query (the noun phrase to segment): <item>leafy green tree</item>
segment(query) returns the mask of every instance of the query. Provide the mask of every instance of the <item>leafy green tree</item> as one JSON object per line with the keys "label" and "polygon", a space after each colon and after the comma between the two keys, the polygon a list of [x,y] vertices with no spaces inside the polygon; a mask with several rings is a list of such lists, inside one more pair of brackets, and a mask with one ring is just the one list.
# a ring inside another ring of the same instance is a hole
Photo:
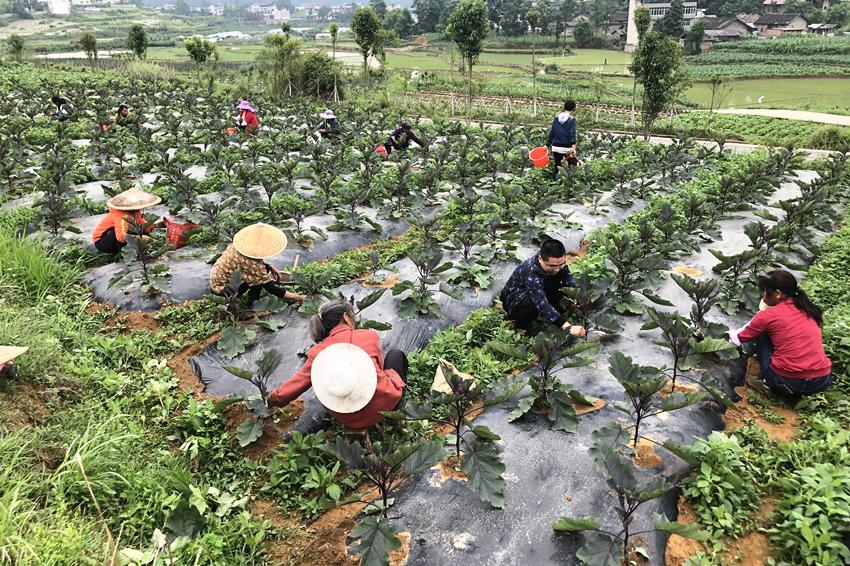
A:
{"label": "leafy green tree", "polygon": [[622,7],[622,3],[618,0],[595,0],[583,4],[589,9],[590,21],[594,28],[594,31],[598,30],[608,22],[611,16]]}
{"label": "leafy green tree", "polygon": [[291,25],[287,22],[283,22],[280,27],[282,32],[287,39],[289,39],[291,30]]}
{"label": "leafy green tree", "polygon": [[77,42],[80,47],[85,53],[93,70],[96,68],[98,55],[97,42],[96,38],[93,33],[88,31],[82,33]]}
{"label": "leafy green tree", "polygon": [[468,69],[468,103],[471,108],[472,92],[472,73],[474,64],[478,61],[485,40],[489,32],[488,15],[487,7],[484,0],[461,0],[449,18],[449,24],[446,31],[448,36],[453,39]]}
{"label": "leafy green tree", "polygon": [[525,15],[528,9],[526,2],[519,0],[505,0],[501,26],[504,33],[509,36],[516,36],[523,35],[527,30],[527,23],[525,20]]}
{"label": "leafy green tree", "polygon": [[200,73],[201,66],[212,56],[216,53],[216,47],[214,43],[200,36],[193,36],[184,40],[184,46],[190,57],[196,65],[196,70]]}
{"label": "leafy green tree", "polygon": [[303,72],[304,87],[312,94],[319,98],[330,92],[336,87],[335,83],[336,73],[336,63],[324,52],[318,51],[314,51],[304,55]]}
{"label": "leafy green tree", "polygon": [[526,20],[529,26],[532,37],[532,68],[533,90],[533,113],[536,117],[537,109],[537,101],[536,78],[537,74],[536,61],[536,33],[541,21],[541,16],[539,11],[535,10],[529,10],[526,14]]}
{"label": "leafy green tree", "polygon": [[388,9],[385,0],[370,0],[369,4],[375,12],[378,17],[383,21],[387,14]]}
{"label": "leafy green tree", "polygon": [[644,133],[648,137],[651,126],[662,111],[670,106],[675,98],[676,92],[675,88],[680,76],[680,68],[682,64],[682,51],[676,39],[662,36],[660,33],[652,31],[645,34],[629,68],[638,83],[643,87],[642,104],[641,108]]}
{"label": "leafy green tree", "polygon": [[640,41],[651,26],[651,14],[648,8],[642,6],[637,8],[634,15],[636,30],[638,34],[638,41]]}
{"label": "leafy green tree", "polygon": [[408,37],[413,34],[415,27],[412,17],[408,9],[404,9],[396,7],[389,11],[383,19],[383,25],[384,29],[394,31],[399,37],[404,38]]}
{"label": "leafy green tree", "polygon": [[413,5],[413,10],[417,17],[418,32],[422,33],[430,33],[435,32],[439,23],[446,5],[445,0],[414,0]]}
{"label": "leafy green tree", "polygon": [[175,6],[174,11],[176,14],[185,15],[190,15],[190,8],[188,2],[185,0],[176,0],[174,6]]}
{"label": "leafy green tree", "polygon": [[375,54],[376,48],[382,43],[381,32],[381,22],[378,16],[372,7],[365,8],[357,8],[352,19],[351,26],[355,41],[363,57],[363,64],[364,82],[368,88],[369,83],[369,56]]}
{"label": "leafy green tree", "polygon": [[16,34],[11,34],[7,40],[7,49],[10,55],[14,60],[19,62],[22,60],[25,43],[23,38]]}
{"label": "leafy green tree", "polygon": [[701,51],[701,46],[703,38],[705,34],[705,24],[701,19],[692,24],[691,29],[687,32],[685,44],[686,54],[689,55],[699,55]]}
{"label": "leafy green tree", "polygon": [[329,25],[329,32],[332,38],[332,59],[334,63],[333,78],[334,82],[333,91],[334,101],[339,102],[338,87],[338,83],[336,51],[337,39],[338,41],[339,26],[335,21]]}
{"label": "leafy green tree", "polygon": [[128,34],[127,44],[136,58],[142,59],[146,57],[146,52],[149,44],[147,35],[143,27],[139,24],[133,24],[130,28]]}
{"label": "leafy green tree", "polygon": [[293,92],[293,85],[300,85],[303,68],[303,56],[301,52],[301,41],[294,38],[289,38],[281,34],[275,34],[266,38],[265,46],[258,59],[260,71],[265,78],[268,91],[275,97],[291,96]]}
{"label": "leafy green tree", "polygon": [[594,33],[593,28],[590,22],[581,22],[575,26],[573,34],[576,47],[581,48],[591,47],[594,37]]}
{"label": "leafy green tree", "polygon": [[654,30],[664,36],[669,37],[680,38],[684,32],[682,24],[684,16],[684,11],[683,0],[672,0],[670,7],[661,19],[654,25]]}

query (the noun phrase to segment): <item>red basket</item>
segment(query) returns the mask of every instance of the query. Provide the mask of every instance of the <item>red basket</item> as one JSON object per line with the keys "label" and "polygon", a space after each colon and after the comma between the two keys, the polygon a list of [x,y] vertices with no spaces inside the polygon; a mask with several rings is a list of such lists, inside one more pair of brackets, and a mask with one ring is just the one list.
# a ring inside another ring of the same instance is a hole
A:
{"label": "red basket", "polygon": [[192,222],[178,223],[165,216],[164,220],[166,227],[166,238],[167,242],[173,245],[177,248],[183,247],[187,244],[188,236],[187,232],[199,228],[199,225]]}

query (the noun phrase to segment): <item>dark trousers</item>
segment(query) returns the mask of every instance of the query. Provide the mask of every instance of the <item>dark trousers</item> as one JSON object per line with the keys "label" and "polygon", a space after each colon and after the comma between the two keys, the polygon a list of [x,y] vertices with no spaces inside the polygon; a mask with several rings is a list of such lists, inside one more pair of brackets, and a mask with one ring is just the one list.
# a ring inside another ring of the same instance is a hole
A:
{"label": "dark trousers", "polygon": [[408,371],[408,361],[406,355],[400,349],[391,349],[384,354],[384,369],[387,370],[392,369],[397,373],[405,384],[401,397],[396,405],[396,409],[400,408],[404,403],[407,387],[406,387]]}
{"label": "dark trousers", "polygon": [[560,172],[559,168],[560,168],[562,161],[566,158],[569,166],[574,167],[578,165],[578,160],[574,157],[566,157],[570,154],[565,154],[557,152],[553,152],[554,164],[554,177],[556,180],[559,178]]}
{"label": "dark trousers", "polygon": [[797,399],[803,396],[818,393],[827,388],[831,382],[831,374],[821,377],[811,379],[787,378],[776,373],[771,367],[771,362],[774,351],[774,346],[767,334],[762,334],[756,341],[756,349],[762,375],[765,382],[772,391],[781,396],[792,399]]}
{"label": "dark trousers", "polygon": [[[539,315],[537,308],[529,296],[527,296],[518,303],[506,308],[507,319],[514,322],[515,328],[522,330],[528,330]],[[558,289],[546,289],[546,295],[549,302],[559,313],[563,314],[564,309],[560,304],[563,298],[563,294]]]}
{"label": "dark trousers", "polygon": [[120,242],[117,240],[114,228],[109,228],[102,234],[101,238],[94,242],[96,248],[100,253],[116,254],[121,251],[121,250],[125,244]]}

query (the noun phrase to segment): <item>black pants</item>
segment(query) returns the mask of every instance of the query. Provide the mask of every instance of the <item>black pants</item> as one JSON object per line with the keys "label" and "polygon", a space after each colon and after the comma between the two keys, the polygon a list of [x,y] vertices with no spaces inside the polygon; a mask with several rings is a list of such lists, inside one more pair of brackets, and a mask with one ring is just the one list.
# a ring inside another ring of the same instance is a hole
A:
{"label": "black pants", "polygon": [[400,349],[390,349],[384,356],[384,369],[387,370],[392,369],[397,373],[405,384],[402,394],[396,406],[396,409],[400,408],[404,403],[407,389],[408,361],[406,355]]}
{"label": "black pants", "polygon": [[117,240],[114,228],[109,228],[102,234],[101,238],[94,242],[96,248],[100,253],[116,254],[121,251],[125,244],[120,242]]}
{"label": "black pants", "polygon": [[248,293],[247,297],[249,305],[259,299],[260,295],[263,290],[281,299],[285,299],[286,290],[274,281],[270,281],[261,285],[251,286],[243,282],[240,286],[236,296],[240,296],[245,293]]}
{"label": "black pants", "polygon": [[[530,297],[525,297],[521,302],[506,309],[507,318],[514,322],[515,328],[522,330],[528,330],[539,315],[537,308],[534,304]],[[564,296],[559,290],[550,290],[546,289],[546,295],[549,302],[559,313],[563,314],[564,310],[560,303]]]}

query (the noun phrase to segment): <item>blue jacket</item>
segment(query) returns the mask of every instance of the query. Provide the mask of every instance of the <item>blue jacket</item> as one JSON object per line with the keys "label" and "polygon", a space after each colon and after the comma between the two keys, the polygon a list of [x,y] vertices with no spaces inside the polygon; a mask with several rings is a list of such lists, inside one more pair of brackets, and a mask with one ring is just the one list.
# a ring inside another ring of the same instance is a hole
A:
{"label": "blue jacket", "polygon": [[547,292],[552,293],[564,287],[575,287],[576,283],[567,265],[554,275],[547,275],[539,265],[539,254],[535,254],[532,258],[526,260],[519,265],[508,280],[500,295],[504,310],[509,313],[526,298],[530,297],[539,314],[554,324],[560,325],[564,322],[561,314],[552,305],[547,297]]}
{"label": "blue jacket", "polygon": [[577,127],[575,118],[562,111],[553,121],[546,146],[570,147],[576,144]]}

